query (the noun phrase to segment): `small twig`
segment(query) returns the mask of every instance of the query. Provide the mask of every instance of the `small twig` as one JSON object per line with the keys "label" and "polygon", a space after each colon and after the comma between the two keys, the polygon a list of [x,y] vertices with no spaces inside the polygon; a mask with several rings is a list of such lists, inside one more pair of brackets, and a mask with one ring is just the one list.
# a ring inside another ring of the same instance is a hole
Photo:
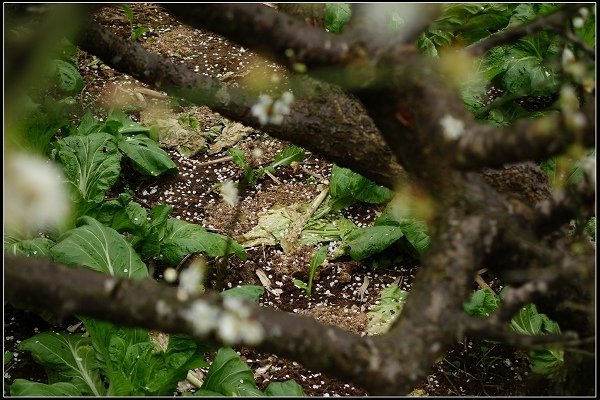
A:
{"label": "small twig", "polygon": [[196,166],[201,166],[199,167],[211,165],[224,162],[232,161],[234,157],[230,156],[225,156],[223,157],[205,162],[199,164]]}
{"label": "small twig", "polygon": [[559,29],[555,27],[551,27],[550,30],[562,36],[567,40],[572,43],[579,48],[587,55],[594,60],[596,54],[595,49],[589,46],[579,38],[571,32],[563,29]]}
{"label": "small twig", "polygon": [[271,178],[276,184],[281,184],[281,181],[266,169],[264,170],[265,174]]}
{"label": "small twig", "polygon": [[492,290],[491,288],[485,281],[480,274],[481,273],[477,273],[477,274],[475,277],[475,281],[481,289],[487,289]]}

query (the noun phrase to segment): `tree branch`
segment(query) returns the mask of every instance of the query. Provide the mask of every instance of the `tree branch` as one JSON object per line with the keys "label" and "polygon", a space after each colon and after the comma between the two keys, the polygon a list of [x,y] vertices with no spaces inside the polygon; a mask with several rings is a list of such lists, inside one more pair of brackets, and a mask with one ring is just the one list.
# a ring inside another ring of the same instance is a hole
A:
{"label": "tree branch", "polygon": [[206,105],[226,117],[260,129],[272,136],[295,143],[342,166],[349,168],[391,188],[399,180],[406,179],[406,175],[383,140],[361,104],[336,88],[301,77],[297,86],[302,86],[304,95],[292,104],[291,114],[285,117],[282,124],[261,126],[249,110],[258,100],[241,89],[234,88],[216,79],[192,71],[181,65],[176,65],[158,55],[150,53],[137,43],[118,37],[99,25],[89,22],[79,35],[78,42],[81,48],[97,56],[108,65],[154,87],[177,97],[182,97],[195,104]]}
{"label": "tree branch", "polygon": [[296,64],[301,63],[309,69],[321,67],[331,67],[348,65],[356,60],[357,54],[352,48],[352,44],[339,36],[328,34],[325,30],[310,26],[299,20],[260,4],[183,4],[167,3],[163,7],[180,21],[196,28],[203,28],[222,35],[237,43],[266,55],[291,70],[298,69]]}
{"label": "tree branch", "polygon": [[582,131],[571,132],[568,127],[562,114],[554,114],[533,120],[519,120],[507,128],[501,128],[470,122],[462,135],[455,141],[448,143],[449,152],[452,156],[454,166],[463,169],[478,169],[482,167],[497,168],[507,163],[546,159],[562,152],[571,144],[580,141],[586,146],[594,146],[595,130],[595,119],[587,119]]}

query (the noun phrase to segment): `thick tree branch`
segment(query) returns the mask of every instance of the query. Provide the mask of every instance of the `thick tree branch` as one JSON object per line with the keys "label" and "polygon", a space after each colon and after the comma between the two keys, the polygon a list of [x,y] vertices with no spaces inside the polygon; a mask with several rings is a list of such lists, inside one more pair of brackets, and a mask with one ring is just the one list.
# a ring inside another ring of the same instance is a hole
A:
{"label": "thick tree branch", "polygon": [[569,185],[564,189],[554,191],[551,198],[546,199],[538,204],[535,209],[536,214],[533,223],[533,230],[540,236],[552,232],[561,226],[575,218],[581,216],[588,218],[594,215],[594,209],[596,194],[595,188],[591,181],[586,179],[582,182],[575,185]]}
{"label": "thick tree branch", "polygon": [[174,64],[155,54],[149,53],[139,44],[116,36],[96,23],[89,23],[78,37],[78,44],[85,50],[95,55],[112,67],[171,95],[184,98],[193,103],[207,106],[227,117],[262,130],[272,136],[293,142],[340,165],[350,168],[381,184],[391,187],[400,179],[407,177],[384,142],[372,121],[358,102],[334,87],[302,78],[305,97],[300,97],[293,103],[290,115],[285,117],[281,125],[270,124],[263,127],[251,113],[250,109],[258,100],[241,89],[234,88],[214,78],[195,73],[184,66]]}
{"label": "thick tree branch", "polygon": [[343,38],[326,32],[322,29],[310,26],[299,20],[260,4],[182,4],[168,3],[163,6],[181,22],[199,28],[203,28],[222,35],[235,42],[266,55],[292,70],[297,69],[297,64],[302,63],[308,68],[344,66],[354,62],[359,54],[352,48],[352,44]]}
{"label": "thick tree branch", "polygon": [[595,134],[595,120],[587,120],[584,129],[579,132],[571,132],[566,125],[563,115],[555,114],[533,120],[521,120],[516,122],[509,128],[500,128],[487,125],[478,125],[472,124],[471,128],[467,128],[462,136],[448,146],[454,159],[454,165],[462,169],[477,169],[485,166],[491,168],[499,167],[507,163],[546,159],[554,155],[564,152],[567,146],[579,140],[586,146],[593,146]]}

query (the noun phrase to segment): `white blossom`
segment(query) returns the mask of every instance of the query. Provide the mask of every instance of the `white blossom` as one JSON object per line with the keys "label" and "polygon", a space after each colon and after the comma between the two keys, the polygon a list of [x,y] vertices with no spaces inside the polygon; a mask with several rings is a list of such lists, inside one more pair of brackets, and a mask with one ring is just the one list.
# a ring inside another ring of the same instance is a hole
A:
{"label": "white blossom", "polygon": [[579,28],[583,27],[584,23],[584,19],[580,17],[576,17],[572,19],[573,26],[574,28],[579,29]]}
{"label": "white blossom", "polygon": [[164,272],[164,279],[165,281],[170,283],[174,282],[177,278],[177,271],[173,268],[166,268]]}
{"label": "white blossom", "polygon": [[40,230],[58,227],[66,220],[70,212],[70,204],[69,195],[64,185],[65,180],[60,168],[48,160],[36,155],[23,153],[16,153],[7,157],[5,165],[4,206],[4,226],[10,230],[16,230],[28,234]]}
{"label": "white blossom", "polygon": [[182,317],[192,324],[195,333],[199,335],[203,335],[207,334],[216,327],[219,322],[220,311],[215,307],[202,300],[195,300],[188,309],[182,312]]}
{"label": "white blossom", "polygon": [[179,289],[185,292],[190,295],[198,294],[200,290],[204,277],[204,272],[202,266],[196,263],[192,263],[188,268],[181,272],[179,278]]}
{"label": "white blossom", "polygon": [[447,113],[440,121],[440,125],[442,126],[444,135],[448,140],[454,140],[460,137],[464,132],[464,123],[462,120],[455,118]]}
{"label": "white blossom", "polygon": [[252,106],[251,110],[252,114],[258,119],[262,126],[269,123],[277,125],[281,124],[285,116],[289,114],[291,110],[290,106],[294,100],[294,96],[291,92],[287,91],[282,94],[281,99],[274,100],[268,95],[260,95],[259,98],[258,103]]}
{"label": "white blossom", "polygon": [[238,189],[234,182],[228,180],[222,184],[221,189],[220,187],[220,192],[223,198],[229,205],[234,206],[238,204],[239,198],[238,193]]}

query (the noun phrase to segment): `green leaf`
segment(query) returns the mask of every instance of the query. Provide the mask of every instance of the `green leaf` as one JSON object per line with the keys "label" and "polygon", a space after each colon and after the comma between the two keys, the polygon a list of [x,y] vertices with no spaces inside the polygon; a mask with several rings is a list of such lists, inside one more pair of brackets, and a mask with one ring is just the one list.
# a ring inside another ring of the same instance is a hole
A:
{"label": "green leaf", "polygon": [[50,61],[50,67],[53,75],[57,80],[57,85],[60,90],[66,93],[74,93],[79,92],[84,88],[83,79],[75,66],[68,62],[58,59]]}
{"label": "green leaf", "polygon": [[376,254],[381,252],[391,245],[403,236],[402,228],[395,226],[373,226],[352,231],[348,236],[345,244],[350,247],[349,254],[354,260],[362,260]]}
{"label": "green leaf", "polygon": [[186,379],[188,371],[192,369],[208,367],[208,363],[204,360],[204,353],[211,349],[205,344],[185,335],[170,335],[168,345],[166,351],[157,351],[153,352],[149,364],[150,371],[148,381],[142,386],[144,390],[145,395],[160,396],[171,396],[177,389],[178,382]]}
{"label": "green leaf", "polygon": [[397,282],[393,282],[391,285],[381,291],[379,304],[376,304],[367,314],[367,326],[366,331],[372,334],[382,334],[388,331],[391,325],[401,312],[408,296],[408,292],[399,288]]}
{"label": "green leaf", "polygon": [[50,385],[31,381],[23,379],[15,379],[10,388],[10,392],[12,396],[45,397],[81,397],[82,393],[76,386],[70,383],[62,382],[58,382]]}
{"label": "green leaf", "polygon": [[72,334],[49,332],[44,332],[25,340],[19,344],[19,350],[30,351],[34,360],[45,367],[50,385],[61,381],[73,384],[82,394],[100,396],[105,394],[105,389],[100,379],[99,366],[95,358],[95,354],[92,347],[90,338],[86,338],[79,334]]}
{"label": "green leaf", "polygon": [[134,19],[133,11],[132,11],[131,7],[127,4],[121,4],[122,8],[127,18],[130,23],[133,23]]}
{"label": "green leaf", "polygon": [[242,286],[231,288],[220,293],[224,297],[241,297],[246,299],[250,301],[258,302],[261,295],[264,294],[265,289],[263,286],[255,285],[242,285]]}
{"label": "green leaf", "polygon": [[293,279],[293,284],[297,287],[306,291],[307,296],[310,296],[309,288],[307,284],[304,282],[298,279]]}
{"label": "green leaf", "polygon": [[327,257],[328,250],[328,246],[322,246],[317,250],[316,250],[311,258],[309,268],[309,278],[308,282],[307,293],[308,297],[311,297],[312,285],[316,269],[324,263]]}
{"label": "green leaf", "polygon": [[66,176],[75,189],[78,199],[93,202],[99,202],[103,200],[106,192],[118,179],[120,172],[120,162],[121,156],[111,135],[104,133],[96,133],[86,136],[69,136],[57,141],[58,156],[63,166]]}
{"label": "green leaf", "polygon": [[173,172],[177,171],[177,167],[166,152],[157,145],[155,141],[143,134],[124,136],[118,143],[118,148],[133,161],[134,166],[143,173],[155,177],[167,172]]}
{"label": "green leaf", "polygon": [[305,156],[305,151],[301,147],[295,146],[288,146],[281,152],[276,154],[273,162],[268,167],[272,173],[276,167],[283,166],[287,166],[294,162],[300,162],[304,160]]}
{"label": "green leaf", "polygon": [[265,390],[265,395],[271,397],[306,396],[301,386],[293,380],[288,380],[284,382],[271,382]]}
{"label": "green leaf", "polygon": [[122,328],[120,329],[110,323],[89,318],[81,318],[87,332],[89,333],[96,356],[96,360],[108,380],[109,385],[107,395],[112,396],[123,396],[130,395],[133,390],[133,386],[127,375],[123,372],[122,367],[123,363],[119,362],[115,364],[109,350],[111,339],[116,336],[124,337],[128,337],[130,343],[136,343],[144,340],[148,340],[146,332],[141,329]]}
{"label": "green leaf", "polygon": [[543,317],[538,312],[535,304],[531,303],[523,307],[512,319],[510,325],[513,330],[521,334],[538,335],[542,333]]}
{"label": "green leaf", "polygon": [[146,258],[159,256],[165,234],[166,227],[169,216],[173,210],[173,206],[159,204],[152,208],[150,215],[151,220],[149,224],[148,232],[140,242],[136,244],[136,249]]}
{"label": "green leaf", "polygon": [[486,288],[478,290],[472,293],[469,301],[463,304],[463,308],[468,315],[480,317],[487,317],[497,310],[501,302],[500,298],[491,290]]}
{"label": "green leaf", "polygon": [[531,365],[532,372],[550,377],[554,375],[564,364],[564,351],[555,349],[544,349],[542,350],[529,351],[528,355],[528,359]]}
{"label": "green leaf", "polygon": [[77,135],[86,136],[90,134],[100,132],[104,124],[92,115],[90,111],[87,111],[81,119],[80,123],[77,129]]}
{"label": "green leaf", "polygon": [[30,257],[46,257],[50,255],[50,248],[55,244],[52,240],[40,237],[37,238],[21,240],[11,235],[5,234],[4,237],[4,248],[5,252],[15,255],[20,255]]}
{"label": "green leaf", "polygon": [[133,41],[137,41],[144,33],[148,31],[148,27],[141,25],[133,29],[131,33],[130,38]]}
{"label": "green leaf", "polygon": [[96,219],[101,223],[110,227],[121,233],[126,232],[137,235],[146,236],[149,232],[151,228],[151,223],[147,220],[148,215],[147,210],[138,203],[133,201],[130,195],[121,192],[118,199],[114,200],[106,201],[98,208],[86,214]]}
{"label": "green leaf", "polygon": [[4,365],[5,365],[11,362],[14,356],[14,353],[10,351],[5,351],[4,354]]}
{"label": "green leaf", "polygon": [[428,247],[430,242],[430,238],[428,234],[428,228],[425,222],[410,218],[397,218],[394,213],[393,209],[393,205],[389,205],[380,216],[375,219],[374,226],[396,226],[400,227],[410,245],[421,255]]}
{"label": "green leaf", "polygon": [[337,33],[341,32],[350,19],[351,15],[351,9],[349,3],[326,3],[325,8],[325,27],[328,32]]}
{"label": "green leaf", "polygon": [[122,111],[113,109],[108,113],[107,120],[104,127],[105,131],[113,134],[117,133],[121,135],[130,135],[143,133],[144,134],[149,134],[150,128],[144,126],[134,121],[126,114]]}
{"label": "green leaf", "polygon": [[199,252],[204,252],[209,257],[219,257],[228,254],[234,253],[243,261],[246,257],[243,247],[233,240],[222,235],[206,231],[202,226],[172,218],[167,221],[166,228],[161,250],[163,260],[169,264],[176,265],[188,254]]}
{"label": "green leaf", "polygon": [[142,278],[148,276],[148,271],[146,266],[128,242],[117,232],[113,229],[103,225],[93,218],[85,216],[80,219],[85,225],[68,231],[61,237],[59,241],[51,250],[51,254],[54,260],[69,265],[82,265],[94,270],[117,276],[132,278]]}
{"label": "green leaf", "polygon": [[[393,192],[387,188],[378,185],[366,178],[348,169],[334,165],[332,171],[330,181],[329,192],[332,200],[342,199],[342,204],[347,203],[347,199],[355,199],[363,202],[376,204],[383,203],[391,199]],[[335,211],[340,210],[339,205],[331,208]]]}
{"label": "green leaf", "polygon": [[252,167],[247,161],[245,157],[245,153],[239,149],[231,148],[227,151],[231,156],[234,162],[244,171],[244,175],[247,181],[249,186],[254,186],[258,178],[264,174],[264,171],[260,174],[255,170]]}
{"label": "green leaf", "polygon": [[596,218],[592,216],[587,222],[585,226],[584,231],[590,236],[593,241],[595,241],[596,235]]}
{"label": "green leaf", "polygon": [[200,389],[218,393],[227,396],[260,396],[263,394],[256,387],[252,370],[244,363],[233,349],[229,348],[221,348],[218,352],[213,362],[210,367],[203,383]]}

